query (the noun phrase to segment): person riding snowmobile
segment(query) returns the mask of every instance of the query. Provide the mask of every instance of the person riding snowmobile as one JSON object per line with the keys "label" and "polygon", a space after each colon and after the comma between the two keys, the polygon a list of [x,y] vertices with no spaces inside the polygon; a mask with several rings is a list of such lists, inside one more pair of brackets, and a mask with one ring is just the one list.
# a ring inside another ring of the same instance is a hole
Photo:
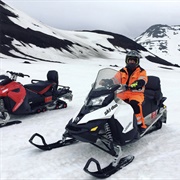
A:
{"label": "person riding snowmobile", "polygon": [[[124,68],[120,69],[113,79],[113,83],[117,84],[119,83],[124,85],[127,87],[126,91],[117,94],[117,97],[120,98],[131,105],[134,111],[135,116],[136,116],[138,127],[139,127],[141,132],[143,132],[147,127],[145,123],[143,114],[142,109],[142,104],[144,100],[144,96],[145,84],[146,84],[148,79],[146,73],[146,71],[139,65],[140,61],[140,56],[138,52],[134,50],[133,50],[129,52],[128,52],[125,59],[126,66]],[[100,83],[102,84],[106,82],[105,81]]]}

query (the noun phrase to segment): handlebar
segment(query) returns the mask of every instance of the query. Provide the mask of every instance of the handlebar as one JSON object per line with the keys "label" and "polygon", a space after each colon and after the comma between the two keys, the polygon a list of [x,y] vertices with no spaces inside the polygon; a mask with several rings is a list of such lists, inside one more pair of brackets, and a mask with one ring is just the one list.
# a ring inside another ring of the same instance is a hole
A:
{"label": "handlebar", "polygon": [[12,76],[16,75],[15,76],[23,77],[28,76],[26,77],[31,77],[29,75],[21,73],[19,73],[11,71],[7,71],[8,74],[9,72]]}
{"label": "handlebar", "polygon": [[[110,88],[114,85],[115,85],[113,81],[111,80],[113,79],[102,79],[101,81],[100,79],[99,85],[109,88]],[[132,87],[125,84],[118,84],[121,86],[117,89],[122,91],[131,90],[129,91],[136,90],[142,90],[142,87],[137,87],[139,88],[135,87]]]}

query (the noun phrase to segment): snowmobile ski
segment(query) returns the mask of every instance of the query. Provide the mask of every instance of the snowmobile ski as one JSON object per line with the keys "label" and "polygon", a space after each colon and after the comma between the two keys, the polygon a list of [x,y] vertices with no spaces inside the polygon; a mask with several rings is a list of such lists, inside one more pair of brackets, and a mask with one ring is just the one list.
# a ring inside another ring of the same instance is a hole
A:
{"label": "snowmobile ski", "polygon": [[19,124],[23,121],[18,120],[13,120],[9,121],[5,123],[0,123],[0,128],[12,125],[17,124]]}
{"label": "snowmobile ski", "polygon": [[[105,168],[101,169],[100,163],[95,159],[94,158],[90,158],[87,162],[84,168],[84,171],[89,174],[97,178],[102,178],[100,179],[107,178],[118,171],[132,162],[134,158],[135,157],[131,155],[127,155],[129,156],[126,156],[122,158],[121,158],[116,166],[113,166],[113,163],[111,163],[107,166]],[[89,166],[93,161],[95,163],[97,167],[97,171],[93,172],[92,172],[88,170]]]}
{"label": "snowmobile ski", "polygon": [[[22,122],[19,120],[10,120],[10,116],[9,113],[5,112],[4,113],[4,108],[2,113],[1,111],[0,113],[1,113],[0,116],[0,128],[7,126],[13,125],[14,124],[18,124]],[[2,111],[2,103],[1,105],[1,109]],[[0,104],[2,102],[0,99]]]}
{"label": "snowmobile ski", "polygon": [[[35,133],[29,140],[30,143],[36,147],[42,150],[47,151],[45,150],[50,150],[61,147],[73,144],[78,142],[77,140],[73,138],[65,140],[58,140],[57,142],[49,144],[47,144],[43,136],[37,133]],[[35,137],[39,137],[42,141],[43,144],[41,145],[34,143],[33,141]]]}

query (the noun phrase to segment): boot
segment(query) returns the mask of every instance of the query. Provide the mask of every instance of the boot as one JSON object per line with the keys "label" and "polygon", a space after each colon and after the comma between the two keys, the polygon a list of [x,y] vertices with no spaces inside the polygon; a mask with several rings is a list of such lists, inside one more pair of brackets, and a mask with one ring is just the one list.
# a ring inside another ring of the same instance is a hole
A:
{"label": "boot", "polygon": [[140,124],[138,126],[138,130],[140,134],[142,134],[146,131],[147,127],[146,125]]}

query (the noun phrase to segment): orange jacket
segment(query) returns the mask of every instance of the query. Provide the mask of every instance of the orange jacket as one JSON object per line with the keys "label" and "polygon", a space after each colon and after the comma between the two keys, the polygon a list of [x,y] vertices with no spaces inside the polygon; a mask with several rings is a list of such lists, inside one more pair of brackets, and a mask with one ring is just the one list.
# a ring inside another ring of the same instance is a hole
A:
{"label": "orange jacket", "polygon": [[[139,65],[131,75],[130,78],[126,67],[123,68],[119,71],[117,73],[113,79],[114,83],[126,84],[129,86],[133,83],[138,80],[142,80],[141,79],[145,81],[145,84],[146,84],[148,79],[146,73],[146,72],[143,68],[142,69]],[[145,85],[142,88],[142,90],[131,90],[134,92],[144,92],[145,88]],[[127,83],[129,77],[129,80],[128,85]]]}

